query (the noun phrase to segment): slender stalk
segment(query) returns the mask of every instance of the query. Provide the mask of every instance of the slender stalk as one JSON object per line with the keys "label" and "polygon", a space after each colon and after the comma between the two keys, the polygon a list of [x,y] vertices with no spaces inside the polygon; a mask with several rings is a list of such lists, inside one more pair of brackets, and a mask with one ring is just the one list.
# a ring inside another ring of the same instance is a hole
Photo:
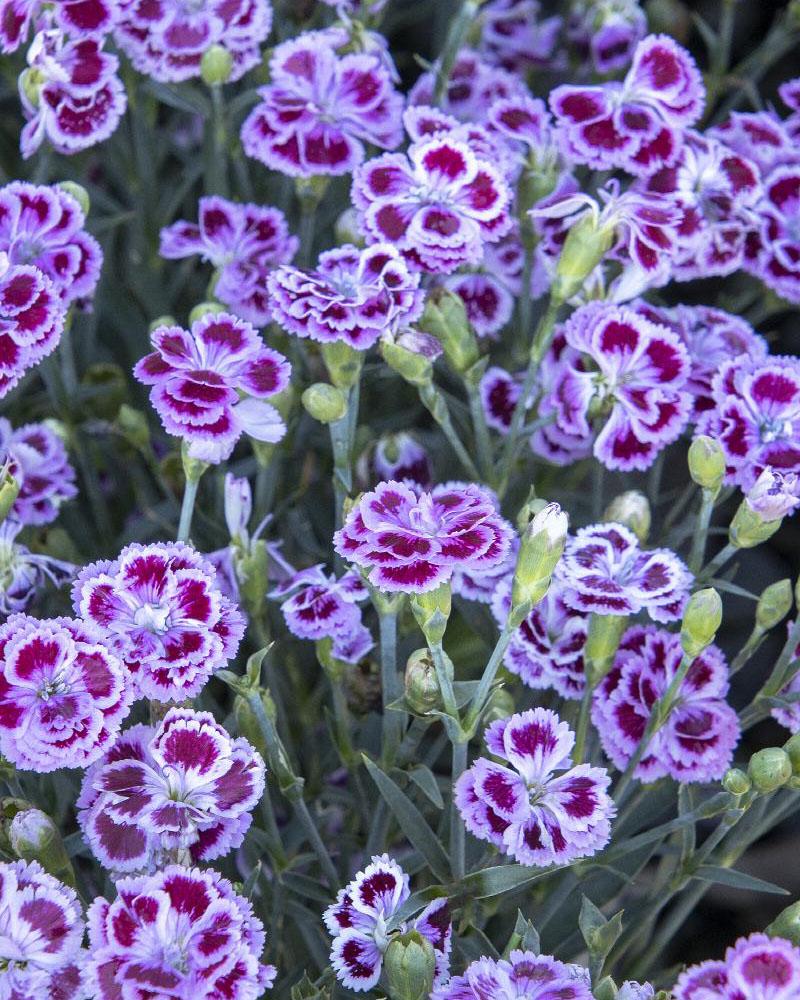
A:
{"label": "slender stalk", "polygon": [[587,679],[581,701],[578,718],[576,726],[576,736],[573,757],[575,764],[579,764],[583,762],[585,754],[585,750],[593,691],[593,686],[589,684]]}
{"label": "slender stalk", "polygon": [[703,488],[701,498],[701,503],[694,532],[689,563],[690,570],[696,575],[700,572],[703,562],[711,518],[715,503],[715,491]]}
{"label": "slender stalk", "polygon": [[740,549],[731,543],[727,543],[719,553],[704,567],[699,575],[701,579],[706,580],[712,578]]}
{"label": "slender stalk", "polygon": [[212,115],[208,126],[210,130],[210,148],[206,165],[206,194],[218,194],[226,198],[229,192],[228,179],[226,112],[222,86],[213,84],[210,88],[212,103]]}
{"label": "slender stalk", "polygon": [[348,391],[348,410],[342,418],[329,424],[330,435],[334,461],[333,470],[333,482],[335,502],[335,525],[337,530],[342,527],[344,504],[352,489],[352,474],[350,456],[350,428],[351,424],[349,412],[352,395],[352,391]]}
{"label": "slender stalk", "polygon": [[437,679],[442,696],[443,704],[445,713],[454,719],[458,719],[459,715],[453,687],[452,665],[444,652],[441,642],[431,644],[429,648],[434,664]]}
{"label": "slender stalk", "polygon": [[490,483],[494,480],[494,466],[491,441],[483,404],[480,397],[479,386],[469,379],[464,379],[465,383],[472,422],[479,468],[482,474],[481,478]]}
{"label": "slender stalk", "polygon": [[790,680],[792,675],[789,669],[794,658],[794,653],[800,641],[800,617],[798,617],[790,628],[788,636],[771,673],[751,704],[742,713],[740,717],[741,726],[743,730],[748,728],[761,719],[766,713],[763,704],[764,700],[778,695]]}
{"label": "slender stalk", "polygon": [[[450,822],[450,853],[452,874],[455,880],[460,880],[465,875],[465,827],[463,821],[455,804],[454,794],[451,799]],[[459,741],[452,744],[452,787],[454,791],[457,780],[466,769],[468,754],[468,741]]]}
{"label": "slender stalk", "polygon": [[199,485],[199,478],[186,478],[178,528],[177,537],[177,541],[182,542],[188,541],[190,534],[192,518]]}
{"label": "slender stalk", "polygon": [[445,99],[450,76],[458,53],[462,46],[468,30],[477,15],[482,0],[464,0],[459,11],[451,21],[448,33],[439,61],[439,66],[434,90],[433,101],[434,105],[440,105]]}
{"label": "slender stalk", "polygon": [[750,635],[732,662],[729,669],[729,676],[732,676],[743,668],[761,645],[766,635],[765,631],[757,625],[755,625]]}
{"label": "slender stalk", "polygon": [[490,690],[496,676],[509,643],[516,629],[507,624],[500,635],[480,679],[479,684],[470,702],[464,726],[465,731],[469,734],[477,722],[487,702]]}
{"label": "slender stalk", "polygon": [[387,707],[402,696],[402,689],[397,668],[397,608],[390,610],[379,610],[380,653],[383,709],[383,738],[382,743],[384,760],[388,762],[394,760],[402,738],[403,720],[401,713]]}
{"label": "slender stalk", "polygon": [[706,107],[706,118],[710,117],[718,98],[725,86],[727,72],[730,66],[730,57],[735,17],[735,7],[738,0],[723,0],[719,26],[717,34],[716,44],[710,54],[710,71],[706,77],[706,88],[707,92]]}
{"label": "slender stalk", "polygon": [[446,404],[439,390],[432,384],[418,386],[419,397],[443,432],[469,477],[476,481],[481,481],[481,476],[453,424]]}

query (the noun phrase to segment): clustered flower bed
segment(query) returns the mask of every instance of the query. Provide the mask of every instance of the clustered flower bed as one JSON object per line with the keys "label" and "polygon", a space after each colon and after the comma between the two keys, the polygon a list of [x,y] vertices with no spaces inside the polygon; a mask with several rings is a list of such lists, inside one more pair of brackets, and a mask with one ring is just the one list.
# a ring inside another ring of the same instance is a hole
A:
{"label": "clustered flower bed", "polygon": [[[68,1000],[339,1000],[357,995],[410,1000],[799,1000],[800,904],[796,877],[779,886],[747,871],[746,853],[782,828],[797,838],[800,768],[800,586],[758,562],[760,546],[788,537],[800,499],[800,362],[779,339],[800,308],[800,77],[763,83],[800,43],[800,9],[794,0],[734,59],[747,10],[723,0],[711,25],[677,1],[392,0],[0,0],[2,78],[0,266],[0,999]],[[709,926],[692,942],[683,930],[715,885],[778,899],[768,914],[747,907],[737,936]]]}

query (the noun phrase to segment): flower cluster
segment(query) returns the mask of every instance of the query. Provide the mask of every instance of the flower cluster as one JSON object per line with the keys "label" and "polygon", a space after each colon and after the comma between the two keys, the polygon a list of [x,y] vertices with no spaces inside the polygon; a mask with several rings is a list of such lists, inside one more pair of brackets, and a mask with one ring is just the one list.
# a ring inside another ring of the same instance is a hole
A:
{"label": "flower cluster", "polygon": [[587,970],[574,964],[566,964],[549,956],[512,949],[507,959],[481,958],[471,963],[462,975],[452,978],[445,986],[433,991],[432,1000],[481,1000],[490,996],[499,1000],[548,1000],[557,996],[561,1000],[592,1000],[591,982]]}
{"label": "flower cluster", "polygon": [[[66,33],[75,37],[107,34],[113,25],[117,12],[116,0],[61,0],[52,10],[57,26]],[[6,54],[16,51],[27,38],[33,25],[37,25],[46,5],[40,0],[1,0],[0,5],[0,50]]]}
{"label": "flower cluster", "polygon": [[727,950],[724,960],[704,962],[690,968],[681,974],[675,988],[675,1000],[738,1000],[742,997],[758,997],[764,1000],[788,1000],[800,992],[800,949],[785,939],[756,933],[739,940]]}
{"label": "flower cluster", "polygon": [[64,444],[56,433],[44,423],[30,424],[14,429],[6,419],[0,417],[0,463],[8,463],[9,469],[21,487],[9,515],[24,525],[46,524],[54,520],[62,503],[76,496],[75,473],[69,462]]}
{"label": "flower cluster", "polygon": [[579,59],[589,58],[596,73],[602,75],[627,68],[631,61],[637,45],[646,33],[648,19],[636,0],[601,0],[597,3],[590,0],[576,0],[571,6],[567,29],[567,36]]}

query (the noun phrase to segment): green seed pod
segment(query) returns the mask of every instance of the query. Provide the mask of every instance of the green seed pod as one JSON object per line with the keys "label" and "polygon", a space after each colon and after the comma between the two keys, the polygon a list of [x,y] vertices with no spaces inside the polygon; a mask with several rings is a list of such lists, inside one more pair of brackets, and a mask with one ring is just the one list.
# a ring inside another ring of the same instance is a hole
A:
{"label": "green seed pod", "polygon": [[765,932],[772,937],[779,937],[787,940],[800,947],[800,900],[786,908],[765,928]]}
{"label": "green seed pod", "polygon": [[696,484],[715,493],[719,491],[725,472],[725,456],[720,444],[713,438],[707,435],[700,435],[693,440],[688,451],[688,464],[691,477]]}
{"label": "green seed pod", "polygon": [[433,590],[412,595],[410,599],[410,605],[415,618],[430,646],[436,645],[442,641],[451,611],[452,597],[450,583],[444,583]]}
{"label": "green seed pod", "polygon": [[341,389],[327,383],[318,382],[311,385],[302,394],[301,401],[307,412],[316,420],[322,423],[328,424],[342,419],[347,411],[347,398]]}
{"label": "green seed pod", "polygon": [[420,329],[430,333],[440,342],[449,365],[456,371],[464,375],[478,360],[480,355],[476,338],[468,319],[464,303],[460,296],[446,289],[440,288],[432,290],[428,295],[423,316],[419,323]]}
{"label": "green seed pod", "polygon": [[205,51],[201,59],[201,77],[208,86],[219,86],[229,81],[233,65],[233,57],[230,51],[219,44],[215,44]]}
{"label": "green seed pod", "polygon": [[59,182],[57,186],[75,199],[78,203],[85,216],[88,216],[90,211],[90,198],[88,192],[82,185],[70,180]]}
{"label": "green seed pod", "polygon": [[738,768],[730,768],[725,774],[722,779],[723,788],[730,793],[738,796],[743,795],[750,791],[752,784],[747,774],[742,770]]}
{"label": "green seed pod", "polygon": [[748,774],[756,790],[761,793],[768,793],[774,791],[787,783],[792,776],[792,764],[789,754],[783,749],[775,747],[770,747],[757,752],[751,757],[748,767]]}
{"label": "green seed pod", "polygon": [[432,990],[435,971],[435,954],[432,943],[415,930],[393,937],[383,957],[383,973],[389,1000],[427,1000]]}
{"label": "green seed pod", "polygon": [[405,698],[410,707],[418,714],[422,715],[442,706],[441,693],[434,664],[430,652],[426,649],[418,649],[409,656],[405,669],[404,682]]}
{"label": "green seed pod", "polygon": [[694,658],[713,642],[722,620],[722,601],[715,588],[706,588],[691,595],[684,612],[680,634],[682,647],[687,656]]}
{"label": "green seed pod", "polygon": [[631,490],[619,495],[611,501],[603,516],[603,521],[611,521],[620,523],[631,529],[642,544],[646,541],[651,525],[651,514],[649,502],[642,492],[635,490]]}
{"label": "green seed pod", "polygon": [[791,610],[793,601],[792,585],[790,579],[786,578],[775,583],[764,589],[759,598],[756,610],[756,623],[761,630],[766,631],[772,628],[781,622]]}
{"label": "green seed pod", "polygon": [[13,818],[8,829],[8,836],[12,850],[22,860],[39,862],[47,872],[70,885],[75,886],[74,872],[59,831],[52,819],[36,807],[19,811]]}

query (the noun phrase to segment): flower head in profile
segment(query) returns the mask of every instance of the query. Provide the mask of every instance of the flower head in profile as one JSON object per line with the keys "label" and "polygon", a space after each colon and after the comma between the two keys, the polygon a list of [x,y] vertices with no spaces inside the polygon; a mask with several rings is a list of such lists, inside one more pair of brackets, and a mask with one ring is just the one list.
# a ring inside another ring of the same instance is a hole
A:
{"label": "flower head in profile", "polygon": [[190,457],[217,464],[229,457],[241,435],[245,433],[257,440],[274,443],[284,437],[285,425],[278,411],[264,400],[287,387],[291,366],[279,352],[265,346],[255,329],[246,321],[226,313],[209,313],[196,319],[189,331],[177,326],[160,326],[150,334],[154,352],[144,357],[134,368],[135,377],[151,388],[151,400],[167,432],[186,441]]}
{"label": "flower head in profile", "polygon": [[679,620],[688,597],[693,576],[678,556],[666,549],[642,549],[634,533],[623,525],[611,522],[582,528],[568,542],[556,574],[563,587],[563,597],[568,606],[578,611],[603,615],[633,615],[645,610],[654,621],[665,622]]}
{"label": "flower head in profile", "polygon": [[244,631],[244,620],[238,609],[218,589],[215,570],[191,547],[181,543],[156,543],[148,545],[133,544],[123,549],[116,560],[93,563],[82,570],[72,590],[76,612],[98,629],[134,675],[138,696],[164,701],[185,699],[196,696],[211,675],[235,655]]}
{"label": "flower head in profile", "polygon": [[16,540],[24,525],[12,518],[0,524],[0,614],[6,615],[26,611],[47,580],[57,587],[74,577],[75,566],[42,553],[33,553],[23,544]]}
{"label": "flower head in profile", "polygon": [[415,484],[423,489],[429,489],[433,484],[431,463],[428,453],[411,434],[403,431],[394,434],[383,435],[377,442],[370,462],[378,481],[393,480]]}
{"label": "flower head in profile", "polygon": [[345,573],[338,579],[333,575],[326,574],[322,563],[303,570],[288,579],[281,582],[268,595],[275,599],[282,599],[281,610],[290,632],[301,638],[317,640],[357,630],[361,623],[361,613],[357,605],[369,597],[368,591],[359,574],[353,571]]}
{"label": "flower head in profile", "polygon": [[289,263],[297,251],[300,241],[290,233],[283,213],[277,208],[249,203],[239,204],[217,196],[200,198],[197,223],[179,221],[161,230],[159,254],[168,259],[180,259],[197,255],[215,266],[214,296],[235,313],[257,326],[265,326],[273,318],[265,285],[268,275],[277,265]]}
{"label": "flower head in profile", "polygon": [[14,429],[8,420],[0,417],[0,464],[8,462],[12,474],[20,485],[20,491],[9,515],[24,525],[38,525],[50,523],[57,517],[59,508],[62,503],[76,496],[75,473],[69,462],[64,444],[56,433],[43,423],[33,423]]}
{"label": "flower head in profile", "polygon": [[800,949],[786,939],[755,933],[740,939],[727,950],[724,959],[707,961],[689,968],[681,974],[674,989],[675,1000],[739,1000],[752,997],[761,1000],[791,1000],[800,994]]}
{"label": "flower head in profile", "polygon": [[579,60],[590,59],[595,72],[603,75],[627,68],[630,64],[637,45],[645,36],[647,29],[647,16],[636,0],[573,0],[567,25],[567,37]]}
{"label": "flower head in profile", "polygon": [[436,960],[435,984],[443,982],[448,975],[451,938],[451,925],[447,898],[437,899],[428,905],[415,920],[400,924],[396,930],[389,932],[386,925],[409,896],[409,877],[396,862],[386,854],[372,857],[370,864],[339,892],[336,901],[325,911],[323,919],[332,937],[331,961],[337,977],[346,988],[355,992],[364,992],[376,986],[380,978],[384,954],[392,938],[413,929],[429,940],[434,949]]}
{"label": "flower head in profile", "polygon": [[610,823],[617,810],[607,791],[611,780],[605,770],[586,764],[571,766],[570,754],[575,742],[575,734],[550,709],[536,708],[492,723],[484,734],[488,751],[503,763],[481,757],[459,778],[455,788],[455,801],[467,828],[474,836],[493,844],[503,853],[526,865],[541,866],[567,862],[592,855],[605,846],[610,836]]}
{"label": "flower head in profile", "polygon": [[214,871],[174,865],[148,876],[122,878],[116,885],[117,894],[112,903],[99,896],[88,909],[90,958],[86,970],[86,983],[94,1000],[120,1000],[124,997],[190,996],[199,1000],[257,1000],[275,979],[276,969],[260,961],[265,941],[264,927],[245,898],[235,892],[230,882]]}
{"label": "flower head in profile", "polygon": [[[651,738],[643,758],[636,768],[635,776],[645,783],[669,776],[680,782],[708,782],[720,779],[730,765],[739,736],[737,715],[725,700],[728,690],[728,667],[721,650],[712,643],[694,660],[678,692],[678,700],[665,723]],[[656,701],[664,695],[679,668],[683,655],[679,635],[651,626],[633,626],[623,637],[611,671],[600,684],[595,694],[592,717],[606,754],[620,770],[624,769],[641,741]]]}
{"label": "flower head in profile", "polygon": [[87,771],[78,802],[79,821],[95,856],[106,868],[118,873],[153,872],[170,857],[182,856],[195,862],[214,860],[240,845],[251,823],[251,812],[264,792],[264,761],[244,737],[234,739],[207,713],[173,707],[157,727],[137,725],[124,732],[105,756]]}
{"label": "flower head in profile", "polygon": [[349,244],[321,253],[316,271],[310,271],[285,265],[272,272],[267,281],[273,316],[276,322],[292,334],[321,342],[342,341],[355,349],[364,350],[374,345],[383,334],[391,334],[417,320],[423,311],[424,294],[420,289],[420,275],[410,271],[407,263],[392,245],[383,242],[361,250]]}
{"label": "flower head in profile", "polygon": [[0,398],[8,394],[28,371],[53,352],[58,343],[64,327],[64,308],[59,295],[49,278],[37,266],[9,264],[8,255],[0,250]]}
{"label": "flower head in profile", "polygon": [[593,995],[588,970],[573,964],[566,964],[549,956],[512,949],[507,959],[480,958],[469,965],[462,975],[454,977],[445,985],[437,988],[431,996],[431,1000],[482,1000],[489,997],[493,1000],[562,1000],[592,1000]]}
{"label": "flower head in profile", "polygon": [[412,490],[408,485],[390,481],[378,484],[374,491],[364,494],[349,514],[343,528],[335,534],[334,547],[343,558],[367,570],[370,582],[381,590],[414,593],[431,590],[450,580],[456,570],[478,572],[492,569],[504,559],[511,543],[512,532],[483,489],[469,484],[443,485],[434,488],[430,493]]}
{"label": "flower head in profile", "polygon": [[800,195],[800,166],[797,162],[795,147],[792,163],[777,166],[763,181],[763,197],[758,206],[759,218],[758,231],[752,241],[748,270],[760,277],[763,282],[778,295],[794,303],[800,302]]}
{"label": "flower head in profile", "polygon": [[273,169],[290,176],[340,175],[350,173],[365,157],[365,142],[388,150],[395,148],[402,139],[401,117],[403,98],[394,88],[389,70],[379,55],[354,52],[340,56],[336,50],[347,43],[348,35],[343,31],[334,30],[325,32],[306,32],[278,46],[270,59],[270,83],[259,90],[260,101],[243,124],[241,134],[243,148],[247,154]]}
{"label": "flower head in profile", "polygon": [[38,862],[0,863],[0,967],[2,971],[1,997],[15,1000],[38,997],[54,1000],[81,1000],[85,996],[81,982],[81,969],[86,954],[81,946],[84,932],[84,922],[80,903],[74,890],[43,870]]}
{"label": "flower head in profile", "polygon": [[745,501],[748,507],[765,522],[779,520],[793,513],[800,504],[800,476],[796,473],[780,473],[766,466],[745,496]]}
{"label": "flower head in profile", "polygon": [[38,619],[15,613],[0,628],[0,752],[18,767],[43,773],[66,767],[84,767],[100,757],[113,742],[130,707],[133,692],[123,664],[108,648],[99,631],[82,622],[66,618]]}
{"label": "flower head in profile", "polygon": [[[113,25],[117,12],[116,0],[62,0],[51,8],[56,24],[63,32],[76,38],[107,34]],[[32,26],[37,25],[42,15],[48,9],[43,0],[0,0],[0,51],[7,54],[16,51],[27,39]]]}

